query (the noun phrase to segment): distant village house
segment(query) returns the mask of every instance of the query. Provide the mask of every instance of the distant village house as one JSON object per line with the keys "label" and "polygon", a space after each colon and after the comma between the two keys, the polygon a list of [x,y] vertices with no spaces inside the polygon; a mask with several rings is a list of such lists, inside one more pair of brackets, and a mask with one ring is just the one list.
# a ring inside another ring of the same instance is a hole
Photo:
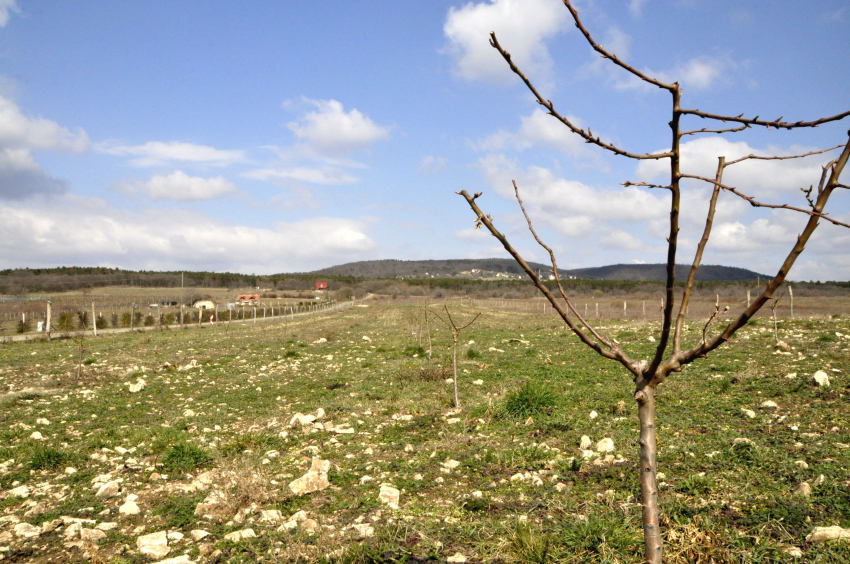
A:
{"label": "distant village house", "polygon": [[315,287],[316,291],[324,291],[328,289],[328,282],[325,281],[315,282]]}
{"label": "distant village house", "polygon": [[259,302],[260,294],[244,294],[242,295],[237,295],[236,302],[239,305],[255,305]]}

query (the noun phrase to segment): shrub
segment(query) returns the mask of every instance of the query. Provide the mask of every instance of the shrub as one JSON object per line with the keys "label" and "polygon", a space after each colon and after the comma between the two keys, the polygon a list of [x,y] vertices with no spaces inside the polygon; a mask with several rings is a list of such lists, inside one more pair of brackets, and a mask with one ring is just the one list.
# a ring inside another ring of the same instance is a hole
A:
{"label": "shrub", "polygon": [[118,314],[113,311],[111,314],[110,319],[110,323],[112,327],[116,328],[121,326]]}
{"label": "shrub", "polygon": [[144,318],[144,325],[147,326],[152,326],[156,323],[155,322],[154,316],[150,313]]}
{"label": "shrub", "polygon": [[407,346],[402,353],[405,356],[412,357],[417,356],[419,357],[426,356],[426,353],[423,347],[419,346]]}
{"label": "shrub", "polygon": [[550,414],[561,402],[561,398],[555,391],[543,384],[538,382],[526,381],[520,389],[510,393],[506,399],[504,409],[509,416],[523,417],[541,413]]}
{"label": "shrub", "polygon": [[86,310],[81,310],[77,312],[78,324],[80,329],[84,329],[88,328],[89,324],[88,314]]}
{"label": "shrub", "polygon": [[95,322],[96,328],[101,329],[106,329],[107,327],[107,320],[101,313],[101,315],[95,318]]}
{"label": "shrub", "polygon": [[28,332],[32,330],[32,323],[30,319],[28,319],[25,321],[22,319],[17,321],[16,328],[16,333],[24,333]]}
{"label": "shrub", "polygon": [[162,461],[165,469],[171,472],[187,472],[199,467],[207,466],[212,462],[212,458],[208,452],[202,448],[189,443],[179,443],[173,445],[166,451]]}
{"label": "shrub", "polygon": [[124,327],[130,327],[131,321],[131,314],[130,312],[126,312],[122,314],[121,315],[121,326]]}
{"label": "shrub", "polygon": [[65,331],[69,331],[73,330],[75,325],[74,320],[74,316],[72,312],[65,311],[60,313],[57,321],[57,325],[58,329]]}
{"label": "shrub", "polygon": [[481,357],[481,354],[474,349],[470,347],[467,351],[466,355],[468,359],[477,359]]}
{"label": "shrub", "polygon": [[36,445],[29,458],[28,465],[30,470],[52,470],[64,464],[70,457],[67,453],[48,446],[40,445]]}

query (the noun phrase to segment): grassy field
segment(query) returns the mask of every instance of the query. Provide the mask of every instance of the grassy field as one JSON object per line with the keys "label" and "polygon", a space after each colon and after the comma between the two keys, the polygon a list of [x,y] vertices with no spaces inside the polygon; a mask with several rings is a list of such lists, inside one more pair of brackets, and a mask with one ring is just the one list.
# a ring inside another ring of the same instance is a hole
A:
{"label": "grassy field", "polygon": [[[432,325],[433,359],[429,361],[427,338],[410,335],[411,321],[422,309],[383,302],[295,322],[182,330],[0,345],[0,558],[9,562],[87,562],[140,563],[181,556],[200,562],[380,562],[464,556],[468,561],[640,563],[642,540],[637,464],[637,423],[631,379],[622,367],[597,357],[551,317],[523,311],[487,310],[462,334],[458,368],[461,409],[453,409],[449,333]],[[772,327],[762,318],[742,330],[730,345],[671,378],[658,391],[660,501],[668,562],[850,562],[850,541],[806,542],[814,526],[850,526],[850,338],[850,319],[824,316],[780,323],[780,337],[794,348],[789,354],[774,353]],[[603,328],[635,356],[649,356],[656,326],[637,320],[604,322]],[[167,532],[168,556],[140,555],[137,538],[162,531]],[[313,467],[321,489],[297,496],[288,485]],[[827,372],[832,385],[820,388],[811,379],[818,369]],[[698,341],[702,325],[694,320],[685,341]],[[480,311],[467,305],[450,304],[461,317]],[[598,441],[611,438],[615,450],[601,453]],[[293,422],[295,414],[319,416],[315,421]],[[590,448],[578,453],[583,435],[590,439]],[[786,552],[793,546],[803,551],[797,559]],[[811,493],[794,493],[806,481]]]}

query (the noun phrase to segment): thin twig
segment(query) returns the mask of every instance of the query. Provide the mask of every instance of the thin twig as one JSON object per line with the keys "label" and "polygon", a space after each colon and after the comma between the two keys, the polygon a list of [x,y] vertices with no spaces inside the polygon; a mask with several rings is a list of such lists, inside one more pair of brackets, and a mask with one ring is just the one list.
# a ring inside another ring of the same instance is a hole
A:
{"label": "thin twig", "polygon": [[652,184],[644,182],[638,182],[626,181],[620,184],[626,187],[632,186],[636,186],[650,188],[666,189],[668,190],[672,189],[670,185],[660,185]]}
{"label": "thin twig", "polygon": [[840,120],[850,115],[850,111],[845,112],[829,117],[807,122],[802,121],[792,122],[794,123],[781,121],[782,117],[772,120],[759,120],[759,116],[752,118],[744,118],[742,114],[735,116],[727,116],[703,112],[697,109],[681,109],[680,112],[686,115],[694,115],[706,119],[712,119],[724,122],[733,122],[751,125],[757,125],[764,126],[768,128],[774,127],[782,129],[789,129],[804,127],[816,127],[822,124]]}
{"label": "thin twig", "polygon": [[618,58],[615,54],[609,52],[595,41],[587,30],[583,25],[576,10],[571,4],[569,0],[563,0],[565,5],[571,13],[577,27],[594,50],[600,54],[604,58],[610,60],[615,64],[648,83],[669,91],[674,92],[678,90],[678,83],[666,84],[639,71]]}
{"label": "thin twig", "polygon": [[491,32],[490,44],[501,54],[515,74],[519,76],[536,98],[538,103],[546,108],[551,115],[560,121],[572,131],[582,137],[586,142],[595,144],[616,154],[639,160],[648,159],[659,159],[671,157],[671,153],[639,154],[626,151],[603,141],[598,136],[594,137],[590,128],[586,131],[576,126],[566,117],[556,111],[551,101],[542,96],[526,76],[514,63],[509,52],[503,49],[496,38],[495,32]]}
{"label": "thin twig", "polygon": [[735,132],[739,132],[749,128],[749,124],[745,124],[740,127],[736,128],[720,129],[712,129],[704,128],[697,130],[686,131],[681,133],[679,137],[683,137],[687,135],[692,135],[700,133],[715,133],[719,134]]}
{"label": "thin twig", "polygon": [[728,162],[727,165],[728,166],[750,159],[759,160],[784,160],[800,158],[825,153],[843,147],[843,143],[826,149],[813,151],[803,154],[784,156],[760,156],[751,154],[741,158]]}
{"label": "thin twig", "polygon": [[512,181],[515,191],[516,198],[521,208],[523,214],[528,224],[529,229],[537,242],[542,247],[549,253],[553,268],[553,273],[560,292],[568,307],[579,320],[593,335],[596,338],[606,346],[610,348],[615,348],[610,341],[602,336],[591,326],[586,321],[578,312],[569,299],[560,282],[556,259],[553,251],[539,238],[525,209],[515,180]]}
{"label": "thin twig", "polygon": [[752,197],[744,194],[734,187],[728,186],[723,184],[718,181],[695,175],[682,174],[681,178],[690,178],[699,180],[716,185],[723,189],[740,197],[748,202],[754,207],[762,207],[772,209],[783,209],[795,211],[819,218],[823,219],[836,225],[850,228],[850,224],[844,223],[834,219],[823,213],[784,204],[769,204],[757,201]]}

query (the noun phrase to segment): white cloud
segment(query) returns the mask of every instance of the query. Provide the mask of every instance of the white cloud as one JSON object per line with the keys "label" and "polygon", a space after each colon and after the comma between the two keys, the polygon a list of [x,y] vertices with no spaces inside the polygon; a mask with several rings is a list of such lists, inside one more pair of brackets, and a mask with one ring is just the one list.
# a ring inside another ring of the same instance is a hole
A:
{"label": "white cloud", "polygon": [[144,144],[134,146],[110,144],[103,144],[98,147],[99,151],[107,154],[134,157],[129,161],[133,166],[144,167],[164,166],[176,162],[181,162],[201,164],[216,166],[224,166],[247,161],[244,152],[240,150],[222,150],[207,146],[176,141],[166,142],[151,141]]}
{"label": "white cloud", "polygon": [[16,3],[16,0],[0,0],[0,27],[4,27],[8,22],[10,18],[10,12],[20,13],[20,10]]}
{"label": "white cloud", "polygon": [[88,150],[90,145],[88,137],[83,130],[78,128],[76,132],[72,132],[60,126],[56,122],[43,118],[29,118],[25,116],[14,102],[4,97],[0,97],[0,146],[41,150],[49,150],[82,153]]}
{"label": "white cloud", "polygon": [[[723,83],[731,83],[730,74],[738,68],[739,64],[727,56],[714,57],[705,55],[691,58],[666,69],[656,70],[645,67],[641,69],[644,74],[667,83],[679,82],[683,89],[704,90]],[[619,90],[637,90],[652,91],[656,88],[607,60],[600,58],[594,51],[593,60],[585,66],[594,74],[605,76],[607,81]],[[633,61],[629,61],[633,38],[613,25],[607,31],[601,44],[609,51],[633,66],[639,66]]]}
{"label": "white cloud", "polygon": [[564,30],[569,13],[560,1],[552,0],[489,0],[475,4],[471,2],[460,8],[450,8],[444,27],[444,33],[448,40],[445,51],[456,58],[455,73],[466,80],[480,80],[497,83],[510,83],[517,80],[501,56],[489,43],[489,33],[494,30],[502,47],[511,53],[513,59],[524,72],[539,83],[541,79],[545,82],[549,75],[552,63],[545,41]]}
{"label": "white cloud", "polygon": [[90,143],[87,134],[80,128],[73,132],[48,119],[27,117],[13,101],[0,95],[0,198],[13,199],[20,199],[39,194],[56,194],[65,191],[65,183],[54,178],[41,169],[32,152],[37,150],[82,153],[88,150]]}
{"label": "white cloud", "polygon": [[[822,166],[838,153],[834,152],[797,159],[767,161],[761,160],[749,160],[730,166],[724,170],[723,184],[738,187],[743,193],[753,196],[781,198],[785,204],[790,198],[798,203],[806,203],[798,188],[818,184]],[[786,148],[774,147],[757,149],[742,141],[734,142],[719,136],[706,136],[681,144],[681,172],[714,179],[719,156],[725,156],[728,162],[752,154],[759,156],[776,156],[800,154],[812,151],[810,147],[791,146]],[[638,179],[647,181],[662,178],[665,182],[669,176],[669,161],[665,159],[641,161],[637,168]],[[704,125],[703,120],[696,121],[695,127]],[[735,198],[732,194],[724,197]]]}
{"label": "white cloud", "polygon": [[173,269],[182,268],[267,273],[314,269],[343,260],[356,260],[375,247],[375,243],[365,232],[361,222],[346,219],[319,217],[290,223],[280,222],[272,228],[260,228],[226,223],[189,210],[146,209],[138,213],[131,213],[113,208],[101,201],[65,196],[31,206],[0,205],[0,268],[78,264],[93,264],[138,269]]}
{"label": "white cloud", "polygon": [[242,174],[243,177],[258,180],[291,180],[315,184],[323,184],[328,185],[345,184],[358,182],[358,178],[348,174],[338,169],[330,167],[319,168],[309,167],[284,167],[279,168],[268,168],[252,170]]}
{"label": "white cloud", "polygon": [[[519,129],[515,132],[500,130],[481,140],[469,142],[474,150],[491,152],[508,149],[523,151],[531,148],[540,147],[554,149],[583,163],[604,171],[609,170],[606,164],[597,151],[589,150],[583,139],[571,131],[561,122],[541,109],[535,109],[529,116],[520,116],[521,123]],[[579,127],[583,126],[582,120],[574,116],[566,116],[572,123]]]}
{"label": "white cloud", "polygon": [[628,8],[631,13],[634,17],[639,17],[642,15],[642,11],[643,7],[647,0],[630,0]]}
{"label": "white cloud", "polygon": [[180,171],[176,171],[166,176],[162,175],[155,175],[147,182],[130,181],[121,184],[116,188],[131,195],[140,193],[154,200],[192,201],[214,199],[237,192],[235,185],[221,176],[214,178],[191,177]]}
{"label": "white cloud", "polygon": [[607,190],[589,187],[579,182],[566,180],[555,176],[550,170],[540,167],[530,167],[526,170],[519,169],[515,163],[501,155],[490,155],[479,160],[477,166],[485,178],[501,196],[513,200],[515,196],[511,180],[516,180],[526,208],[533,221],[546,223],[568,237],[577,237],[610,230],[605,224],[618,225],[625,223],[636,224],[663,217],[666,213],[666,200],[648,191],[632,187]]}
{"label": "white cloud", "polygon": [[316,111],[308,112],[297,121],[288,123],[287,127],[301,140],[307,143],[309,147],[320,154],[335,155],[347,155],[366,148],[373,143],[389,138],[390,127],[376,125],[369,117],[354,108],[346,113],[342,103],[335,100],[313,100],[305,98],[303,100],[316,107]]}
{"label": "white cloud", "polygon": [[429,155],[422,158],[420,164],[419,171],[425,174],[433,175],[434,174],[438,174],[443,171],[447,162],[446,158],[432,156]]}

